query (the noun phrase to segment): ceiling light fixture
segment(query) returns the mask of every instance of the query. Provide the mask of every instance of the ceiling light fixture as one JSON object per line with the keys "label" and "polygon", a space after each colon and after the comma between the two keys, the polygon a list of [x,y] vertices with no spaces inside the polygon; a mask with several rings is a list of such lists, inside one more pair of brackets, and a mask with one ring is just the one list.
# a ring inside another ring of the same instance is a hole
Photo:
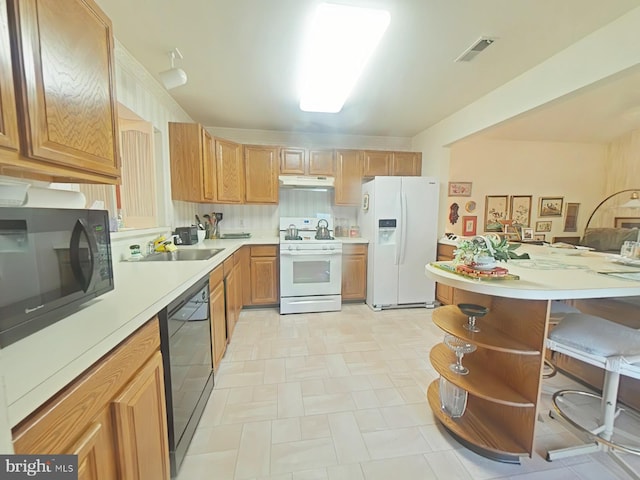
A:
{"label": "ceiling light fixture", "polygon": [[300,110],[314,112],[336,113],[340,111],[368,60],[378,44],[390,22],[390,15],[388,11],[325,3],[321,3],[316,10],[305,46],[302,68]]}
{"label": "ceiling light fixture", "polygon": [[171,68],[159,73],[159,77],[165,88],[168,90],[181,86],[187,83],[187,76],[184,70],[175,67],[174,64],[175,58],[183,59],[183,56],[177,47],[168,52],[170,60]]}

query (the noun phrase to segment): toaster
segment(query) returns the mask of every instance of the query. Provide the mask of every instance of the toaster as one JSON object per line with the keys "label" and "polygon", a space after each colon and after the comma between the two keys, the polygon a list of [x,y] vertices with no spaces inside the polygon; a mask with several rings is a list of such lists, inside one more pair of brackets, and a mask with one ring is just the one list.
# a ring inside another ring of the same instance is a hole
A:
{"label": "toaster", "polygon": [[194,245],[198,243],[198,237],[197,233],[198,227],[194,226],[188,227],[176,227],[175,234],[179,237],[182,244],[185,245]]}

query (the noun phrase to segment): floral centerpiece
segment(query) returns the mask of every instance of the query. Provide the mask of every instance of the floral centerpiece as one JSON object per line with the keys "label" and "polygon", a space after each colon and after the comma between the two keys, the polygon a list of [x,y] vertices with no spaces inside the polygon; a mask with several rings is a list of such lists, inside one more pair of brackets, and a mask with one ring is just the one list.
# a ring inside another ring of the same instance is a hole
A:
{"label": "floral centerpiece", "polygon": [[498,261],[506,262],[509,258],[528,258],[528,254],[518,255],[513,251],[521,245],[517,244],[510,244],[506,238],[502,238],[495,234],[489,234],[485,236],[476,236],[468,240],[462,240],[454,251],[454,263],[466,265],[478,270],[490,270],[496,267]]}

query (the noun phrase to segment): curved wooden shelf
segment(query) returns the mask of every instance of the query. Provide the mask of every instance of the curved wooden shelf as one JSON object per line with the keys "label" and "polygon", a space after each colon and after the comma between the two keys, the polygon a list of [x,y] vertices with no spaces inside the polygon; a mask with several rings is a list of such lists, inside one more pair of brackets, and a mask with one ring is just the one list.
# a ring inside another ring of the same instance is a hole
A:
{"label": "curved wooden shelf", "polygon": [[468,404],[467,409],[461,418],[453,419],[443,412],[440,405],[438,379],[429,385],[427,392],[427,398],[433,412],[443,425],[455,435],[466,442],[482,455],[503,461],[517,462],[521,456],[529,456],[527,449],[516,443],[512,435],[499,424],[488,419],[479,411],[474,411],[473,406]]}
{"label": "curved wooden shelf", "polygon": [[481,332],[471,332],[462,327],[467,323],[468,317],[461,312],[456,305],[440,306],[433,311],[432,318],[434,323],[440,328],[446,332],[467,340],[481,347],[492,350],[521,355],[539,355],[541,352],[526,345],[510,337],[494,327],[487,322],[483,323],[481,317],[477,321],[477,325]]}
{"label": "curved wooden shelf", "polygon": [[456,362],[455,354],[444,344],[438,344],[430,350],[430,361],[438,373],[452,383],[466,390],[472,395],[497,403],[514,407],[533,408],[535,404],[516,391],[483,367],[482,363],[475,360],[473,352],[464,356],[463,363],[469,370],[469,375],[459,375],[450,370],[449,365]]}

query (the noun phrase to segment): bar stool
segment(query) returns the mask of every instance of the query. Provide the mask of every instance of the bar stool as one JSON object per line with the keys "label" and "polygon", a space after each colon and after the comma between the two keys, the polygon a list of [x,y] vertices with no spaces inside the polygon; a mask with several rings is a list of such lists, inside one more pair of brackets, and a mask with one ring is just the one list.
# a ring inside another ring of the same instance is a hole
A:
{"label": "bar stool", "polygon": [[[547,461],[604,450],[608,452],[614,459],[632,478],[640,479],[640,475],[624,460],[614,450],[640,455],[640,447],[621,444],[622,436],[616,435],[615,421],[623,411],[640,420],[640,416],[633,412],[617,406],[617,399],[620,374],[640,379],[640,331],[591,315],[579,313],[567,313],[551,332],[547,341],[547,348],[604,369],[605,373],[602,395],[578,390],[558,390],[552,397],[553,409],[549,413],[552,418],[558,416],[580,431],[587,434],[594,443],[561,449],[548,451]],[[581,425],[561,409],[566,394],[573,394],[601,399],[600,415],[597,427],[589,429]]]}
{"label": "bar stool", "polygon": [[[579,313],[581,311],[572,306],[567,304],[560,300],[553,300],[551,303],[549,319],[549,324],[555,326],[569,313]],[[544,379],[548,379],[554,377],[557,373],[557,369],[554,364],[545,358],[544,361],[544,367],[542,377]]]}

